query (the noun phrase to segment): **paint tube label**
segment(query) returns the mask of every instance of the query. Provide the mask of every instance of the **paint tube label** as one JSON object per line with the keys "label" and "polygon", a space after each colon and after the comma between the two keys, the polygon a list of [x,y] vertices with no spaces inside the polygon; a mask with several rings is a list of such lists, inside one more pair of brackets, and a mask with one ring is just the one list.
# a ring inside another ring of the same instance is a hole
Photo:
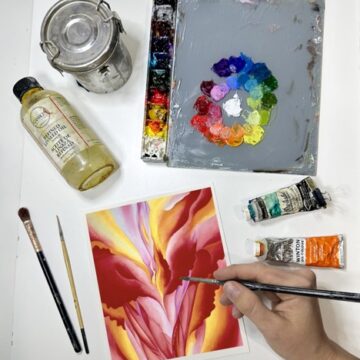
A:
{"label": "paint tube label", "polygon": [[46,153],[59,171],[61,171],[67,162],[80,152],[96,144],[101,144],[95,133],[87,127],[75,112],[65,98],[59,95],[47,97],[39,101],[30,108],[25,115],[23,121],[25,127]]}
{"label": "paint tube label", "polygon": [[294,238],[293,241],[293,261],[290,262],[296,263],[302,265],[306,265],[306,239],[304,238]]}
{"label": "paint tube label", "polygon": [[287,188],[280,189],[276,194],[280,205],[282,215],[292,214],[297,213],[301,211],[303,207],[303,200],[300,192],[297,186],[295,185],[294,185]]}
{"label": "paint tube label", "polygon": [[266,238],[258,242],[263,245],[266,250],[265,251],[260,247],[260,251],[256,252],[256,256],[261,256],[266,255],[265,260],[284,264],[291,263],[308,266],[342,268],[345,266],[344,255],[344,235],[335,235],[333,236],[326,236],[303,238]]}
{"label": "paint tube label", "polygon": [[266,246],[266,260],[274,262],[285,263],[295,263],[303,265],[307,264],[306,263],[306,238],[279,238],[281,239],[273,238],[266,238],[263,242]]}

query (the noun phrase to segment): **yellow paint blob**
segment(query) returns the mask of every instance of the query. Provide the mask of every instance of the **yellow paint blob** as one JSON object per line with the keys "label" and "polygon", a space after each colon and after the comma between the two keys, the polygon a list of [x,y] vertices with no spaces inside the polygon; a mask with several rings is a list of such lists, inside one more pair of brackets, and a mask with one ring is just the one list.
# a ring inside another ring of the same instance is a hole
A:
{"label": "yellow paint blob", "polygon": [[246,120],[247,123],[253,125],[258,125],[260,124],[261,118],[259,111],[252,111],[248,116]]}
{"label": "yellow paint blob", "polygon": [[247,144],[252,145],[256,145],[262,141],[264,136],[264,130],[261,126],[257,125],[244,124],[244,128],[245,132],[244,138],[244,142]]}
{"label": "yellow paint blob", "polygon": [[149,113],[149,118],[152,120],[157,120],[166,121],[167,111],[166,109],[160,106],[156,105],[154,107],[153,105],[150,111],[149,109],[148,115]]}

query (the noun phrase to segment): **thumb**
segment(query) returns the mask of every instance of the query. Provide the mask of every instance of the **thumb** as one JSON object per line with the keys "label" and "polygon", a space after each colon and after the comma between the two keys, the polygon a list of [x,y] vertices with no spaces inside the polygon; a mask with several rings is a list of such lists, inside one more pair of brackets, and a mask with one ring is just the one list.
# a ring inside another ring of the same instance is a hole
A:
{"label": "thumb", "polygon": [[223,290],[226,297],[237,307],[240,312],[246,316],[258,327],[260,331],[264,331],[267,328],[271,327],[271,322],[276,321],[276,315],[269,310],[262,302],[260,298],[253,292],[237,282],[229,281],[225,283]]}

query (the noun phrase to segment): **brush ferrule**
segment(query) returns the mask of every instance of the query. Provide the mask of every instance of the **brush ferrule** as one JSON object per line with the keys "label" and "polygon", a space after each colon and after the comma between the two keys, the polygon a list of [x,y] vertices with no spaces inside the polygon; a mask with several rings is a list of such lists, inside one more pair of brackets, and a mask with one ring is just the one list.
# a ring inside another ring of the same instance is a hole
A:
{"label": "brush ferrule", "polygon": [[27,232],[34,249],[37,253],[43,250],[37,236],[36,232],[31,220],[27,220],[23,222],[25,228]]}

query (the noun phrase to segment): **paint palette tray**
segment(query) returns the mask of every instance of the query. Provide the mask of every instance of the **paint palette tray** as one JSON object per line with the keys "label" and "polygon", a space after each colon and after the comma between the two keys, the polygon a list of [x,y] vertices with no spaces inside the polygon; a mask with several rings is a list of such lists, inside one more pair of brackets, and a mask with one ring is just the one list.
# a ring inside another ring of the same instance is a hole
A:
{"label": "paint palette tray", "polygon": [[151,27],[149,53],[148,75],[146,93],[143,140],[142,147],[142,160],[152,162],[161,162],[165,161],[166,153],[166,142],[168,130],[168,122],[170,106],[171,73],[173,61],[173,50],[175,31],[175,20],[176,0],[155,0],[153,5]]}
{"label": "paint palette tray", "polygon": [[[322,57],[323,26],[325,5],[323,0],[179,0],[177,6],[175,53],[173,68],[170,120],[167,149],[168,165],[174,167],[199,168],[257,172],[268,172],[315,175],[317,166]],[[228,83],[230,76],[233,86],[225,90],[226,96],[217,102],[212,96],[209,89],[203,93],[200,88],[203,81],[212,81],[221,87]],[[199,109],[199,104],[195,105],[200,96],[214,107],[218,114],[206,119],[209,104]],[[253,61],[250,69],[246,61]],[[274,80],[269,85],[270,75]]]}

